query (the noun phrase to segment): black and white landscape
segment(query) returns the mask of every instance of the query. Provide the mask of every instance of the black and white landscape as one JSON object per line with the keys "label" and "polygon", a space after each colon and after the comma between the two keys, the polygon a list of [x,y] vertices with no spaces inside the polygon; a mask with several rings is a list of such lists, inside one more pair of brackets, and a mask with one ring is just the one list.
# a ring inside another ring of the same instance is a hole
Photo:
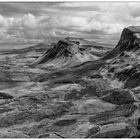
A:
{"label": "black and white landscape", "polygon": [[114,3],[108,2],[52,2],[11,3],[13,2],[3,3],[1,1],[0,6],[0,138],[140,138],[140,25],[140,2],[125,2],[121,3],[115,2]]}

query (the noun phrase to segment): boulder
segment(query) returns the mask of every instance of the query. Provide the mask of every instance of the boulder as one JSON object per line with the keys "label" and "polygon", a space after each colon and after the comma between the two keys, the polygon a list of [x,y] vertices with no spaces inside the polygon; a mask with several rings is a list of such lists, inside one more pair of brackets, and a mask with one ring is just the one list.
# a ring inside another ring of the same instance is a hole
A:
{"label": "boulder", "polygon": [[111,92],[110,93],[106,95],[101,97],[100,99],[101,99],[107,102],[119,105],[127,104],[132,103],[138,100],[133,93],[127,90],[116,89],[116,90],[107,91],[107,92]]}
{"label": "boulder", "polygon": [[129,132],[130,132],[127,126],[127,124],[123,123],[115,123],[117,124],[112,124],[106,125],[101,128],[101,132],[100,130],[97,134],[91,136],[90,138],[124,138],[129,137]]}
{"label": "boulder", "polygon": [[138,108],[136,105],[132,104],[124,104],[126,105],[122,105],[115,108],[115,109],[102,112],[90,117],[89,118],[89,122],[95,124],[105,124],[110,122],[114,119],[120,117],[128,117],[132,116],[132,115]]}

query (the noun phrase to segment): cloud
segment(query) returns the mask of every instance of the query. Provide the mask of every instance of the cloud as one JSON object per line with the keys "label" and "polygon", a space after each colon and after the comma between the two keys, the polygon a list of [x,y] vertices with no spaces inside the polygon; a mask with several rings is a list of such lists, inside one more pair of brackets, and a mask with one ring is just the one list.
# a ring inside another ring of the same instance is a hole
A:
{"label": "cloud", "polygon": [[20,23],[21,21],[21,26],[22,26],[28,29],[33,29],[38,27],[38,22],[35,16],[29,13],[29,14],[23,16],[23,18],[21,18]]}
{"label": "cloud", "polygon": [[0,37],[1,41],[5,42],[6,38],[8,40],[6,41],[11,41],[15,43],[17,41],[23,42],[27,42],[28,40],[36,38],[36,40],[38,40],[37,36],[39,36],[40,28],[39,22],[38,18],[37,18],[33,15],[29,13],[25,15],[22,16],[24,17],[20,17],[16,18],[10,17],[8,18],[1,15],[0,16]]}
{"label": "cloud", "polygon": [[7,28],[12,25],[12,23],[14,20],[14,18],[10,17],[12,18],[5,18],[4,16],[0,15],[0,28]]}
{"label": "cloud", "polygon": [[6,3],[2,2],[4,3],[0,3],[0,42],[10,41],[13,42],[34,42],[32,41],[39,42],[49,40],[50,38],[55,40],[57,37],[57,39],[68,36],[83,37],[83,38],[99,40],[103,39],[107,42],[111,40],[118,40],[120,34],[124,27],[131,25],[139,25],[140,21],[140,4],[136,2],[113,2],[115,3],[107,2],[66,2],[48,3],[50,2],[42,3],[37,2],[25,3],[27,2],[21,3]]}

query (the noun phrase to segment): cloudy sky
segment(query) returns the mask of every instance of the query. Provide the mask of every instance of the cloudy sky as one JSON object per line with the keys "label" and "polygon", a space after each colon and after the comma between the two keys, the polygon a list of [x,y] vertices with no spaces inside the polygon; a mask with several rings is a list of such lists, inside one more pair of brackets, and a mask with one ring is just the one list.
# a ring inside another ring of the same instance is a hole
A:
{"label": "cloudy sky", "polygon": [[46,2],[38,3],[40,2],[16,3],[8,2],[4,3],[0,2],[0,43],[37,43],[58,40],[69,36],[80,37],[91,40],[100,42],[113,43],[117,41],[123,28],[132,25],[140,25],[140,2],[111,2],[52,2]]}

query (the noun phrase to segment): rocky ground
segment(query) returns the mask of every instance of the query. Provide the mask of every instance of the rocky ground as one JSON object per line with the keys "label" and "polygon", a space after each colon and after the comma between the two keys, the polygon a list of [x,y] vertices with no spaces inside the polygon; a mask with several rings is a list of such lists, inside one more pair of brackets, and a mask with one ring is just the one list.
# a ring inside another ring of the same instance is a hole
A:
{"label": "rocky ground", "polygon": [[80,38],[67,38],[58,42],[58,43],[50,45],[41,44],[24,49],[17,50],[3,51],[0,52],[0,137],[3,138],[133,138],[140,137],[140,110],[139,93],[140,89],[139,84],[139,48],[140,40],[138,35],[139,31],[139,27],[130,27],[123,30],[121,38],[116,47],[112,50],[99,43],[86,41]]}

